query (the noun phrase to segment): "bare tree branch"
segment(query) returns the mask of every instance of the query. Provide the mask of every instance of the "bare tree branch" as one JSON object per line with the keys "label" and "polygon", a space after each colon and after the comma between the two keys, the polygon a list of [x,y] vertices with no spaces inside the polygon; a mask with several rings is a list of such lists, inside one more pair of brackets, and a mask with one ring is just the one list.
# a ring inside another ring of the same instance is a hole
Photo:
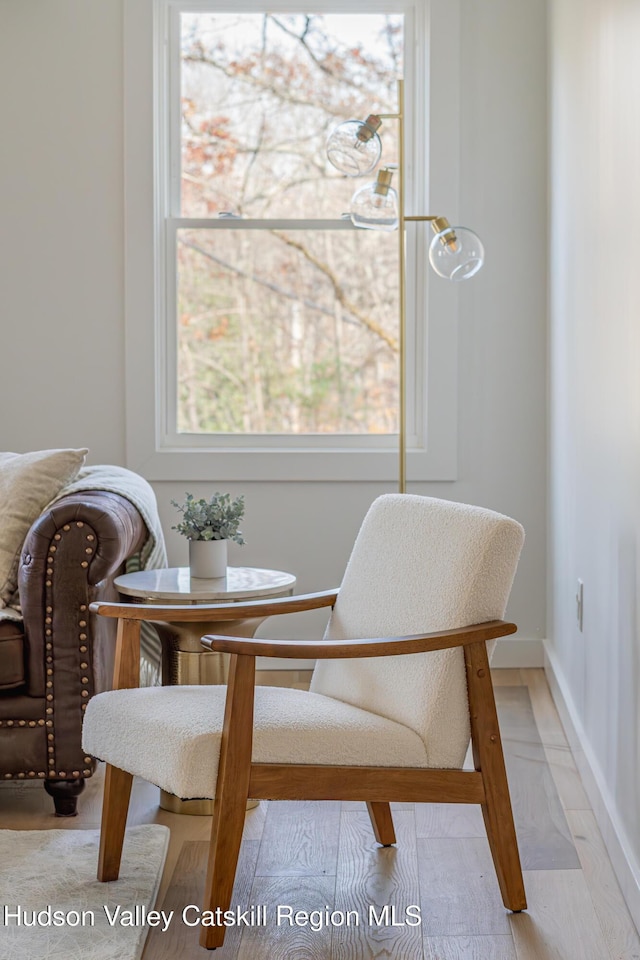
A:
{"label": "bare tree branch", "polygon": [[399,348],[397,339],[384,330],[381,325],[365,314],[347,297],[335,274],[328,265],[314,255],[300,242],[278,231],[271,231],[276,237],[289,246],[297,250],[311,263],[328,278],[333,287],[335,295],[341,305],[373,333],[387,343],[393,352],[397,353]]}
{"label": "bare tree branch", "polygon": [[301,36],[292,30],[279,20],[273,15],[269,13],[268,17],[278,28],[294,39],[299,42],[315,65],[322,71],[334,80],[344,81],[344,77],[340,77],[328,68],[315,54],[306,41],[306,37],[309,31],[311,19],[308,15],[305,19],[305,28]]}
{"label": "bare tree branch", "polygon": [[231,79],[244,82],[261,90],[272,94],[281,100],[296,105],[315,109],[327,114],[327,105],[321,101],[312,100],[293,95],[287,90],[274,84],[265,82],[252,74],[244,73],[240,74],[206,55],[203,50],[196,54],[183,54],[183,62],[202,63],[209,65],[220,71],[226,76]]}
{"label": "bare tree branch", "polygon": [[197,244],[181,239],[179,244],[198,253],[233,273],[258,284],[287,299],[302,303],[306,307],[333,318],[333,311],[305,298],[301,298],[296,294],[287,290],[272,282],[264,279],[255,274],[247,272],[216,256]]}
{"label": "bare tree branch", "polygon": [[223,365],[215,361],[213,358],[204,356],[201,352],[190,351],[193,357],[193,361],[201,366],[206,367],[216,372],[221,374],[231,382],[242,390],[244,389],[245,385],[241,379]]}
{"label": "bare tree branch", "polygon": [[[270,233],[287,245],[296,249],[314,266],[328,278],[332,285],[338,302],[358,321],[387,344],[395,354],[398,350],[398,340],[384,330],[381,325],[361,311],[346,295],[336,276],[329,266],[314,256],[304,245],[273,229]],[[216,256],[197,244],[181,239],[180,243],[234,273],[265,287],[280,296],[301,303],[308,308],[330,317],[335,316],[332,311],[306,298],[301,298],[296,294],[285,289],[252,273],[247,272]]]}

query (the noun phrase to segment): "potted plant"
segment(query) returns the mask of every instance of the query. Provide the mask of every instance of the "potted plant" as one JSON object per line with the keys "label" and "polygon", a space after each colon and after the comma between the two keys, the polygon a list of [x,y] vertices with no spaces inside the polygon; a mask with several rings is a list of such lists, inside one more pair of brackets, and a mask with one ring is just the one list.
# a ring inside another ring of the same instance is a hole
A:
{"label": "potted plant", "polygon": [[172,527],[189,540],[189,564],[192,577],[209,579],[226,576],[227,560],[227,544],[230,539],[241,545],[245,543],[239,525],[244,515],[244,498],[240,496],[232,500],[230,494],[215,492],[210,499],[195,499],[191,493],[186,493],[185,501],[181,504],[171,499],[171,503],[182,513],[182,520],[176,525]]}

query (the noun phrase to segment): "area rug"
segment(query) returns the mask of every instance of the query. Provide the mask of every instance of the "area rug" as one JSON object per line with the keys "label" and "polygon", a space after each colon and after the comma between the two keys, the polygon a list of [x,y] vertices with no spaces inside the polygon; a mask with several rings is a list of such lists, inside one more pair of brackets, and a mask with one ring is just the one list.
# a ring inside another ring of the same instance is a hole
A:
{"label": "area rug", "polygon": [[0,959],[12,960],[139,960],[148,931],[155,918],[153,911],[168,847],[169,829],[159,825],[143,825],[127,829],[119,881],[101,883],[96,880],[99,834],[97,830],[62,830],[28,831],[0,830]]}

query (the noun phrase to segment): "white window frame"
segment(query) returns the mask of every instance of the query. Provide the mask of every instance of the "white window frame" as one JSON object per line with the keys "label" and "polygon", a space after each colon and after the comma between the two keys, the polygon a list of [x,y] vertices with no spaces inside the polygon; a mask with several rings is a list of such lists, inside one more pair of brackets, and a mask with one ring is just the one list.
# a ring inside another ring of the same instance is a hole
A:
{"label": "white window frame", "polygon": [[[211,0],[127,0],[125,7],[125,309],[127,465],[151,480],[282,481],[393,481],[398,477],[397,436],[380,436],[178,435],[168,402],[175,389],[175,359],[167,348],[174,334],[171,306],[175,299],[175,235],[176,227],[200,222],[176,218],[175,196],[166,167],[173,124],[175,142],[176,116],[168,108],[176,99],[177,71],[169,69],[170,34],[180,11],[212,10]],[[406,78],[413,74],[406,86],[406,214],[437,213],[457,223],[459,184],[459,0],[368,0],[366,12],[404,12],[406,19]],[[415,263],[426,263],[428,224],[407,224],[407,361],[408,481],[456,480],[457,452],[457,285],[438,279],[431,273],[420,283]],[[268,5],[270,12],[363,12],[362,0],[280,0]],[[264,0],[242,0],[242,9],[265,10]]]}

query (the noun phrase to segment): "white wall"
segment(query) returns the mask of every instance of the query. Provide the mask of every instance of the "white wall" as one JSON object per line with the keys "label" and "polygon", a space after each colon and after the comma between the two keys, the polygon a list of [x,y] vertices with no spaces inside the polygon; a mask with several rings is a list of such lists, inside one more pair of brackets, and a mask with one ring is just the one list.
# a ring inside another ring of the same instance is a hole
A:
{"label": "white wall", "polygon": [[[124,462],[123,272],[122,3],[111,0],[4,1],[0,6],[0,108],[4,121],[0,159],[0,210],[9,257],[0,257],[3,343],[11,358],[0,379],[0,402],[5,415],[0,440],[2,448],[19,450],[56,445],[89,445],[93,462]],[[545,134],[545,11],[539,0],[462,1],[461,34],[463,108],[461,218],[483,235],[488,253],[485,271],[461,292],[459,392],[459,481],[413,485],[415,492],[478,503],[516,516],[527,528],[527,541],[509,611],[525,641],[544,637],[546,436],[545,431]],[[295,570],[301,589],[321,588],[338,582],[358,525],[371,500],[385,488],[374,484],[243,484],[232,489],[247,494],[246,546],[235,561]],[[184,483],[157,483],[156,487],[173,563],[186,560],[186,548],[169,529],[174,517],[168,499],[182,495]],[[206,488],[192,483],[194,494]]]}
{"label": "white wall", "polygon": [[[640,249],[640,6],[636,0],[553,0],[551,23],[551,248],[550,427],[551,449],[550,544],[550,655],[603,799],[606,814],[630,860],[640,857],[640,710],[640,686],[638,636],[638,545],[640,534],[640,273],[638,256]],[[578,577],[584,581],[584,630],[578,631],[574,599]]]}
{"label": "white wall", "polygon": [[0,4],[0,316],[2,351],[0,447],[19,450],[87,444],[101,460],[121,461],[124,455],[122,191],[122,3],[65,0],[61,2],[7,0]]}

